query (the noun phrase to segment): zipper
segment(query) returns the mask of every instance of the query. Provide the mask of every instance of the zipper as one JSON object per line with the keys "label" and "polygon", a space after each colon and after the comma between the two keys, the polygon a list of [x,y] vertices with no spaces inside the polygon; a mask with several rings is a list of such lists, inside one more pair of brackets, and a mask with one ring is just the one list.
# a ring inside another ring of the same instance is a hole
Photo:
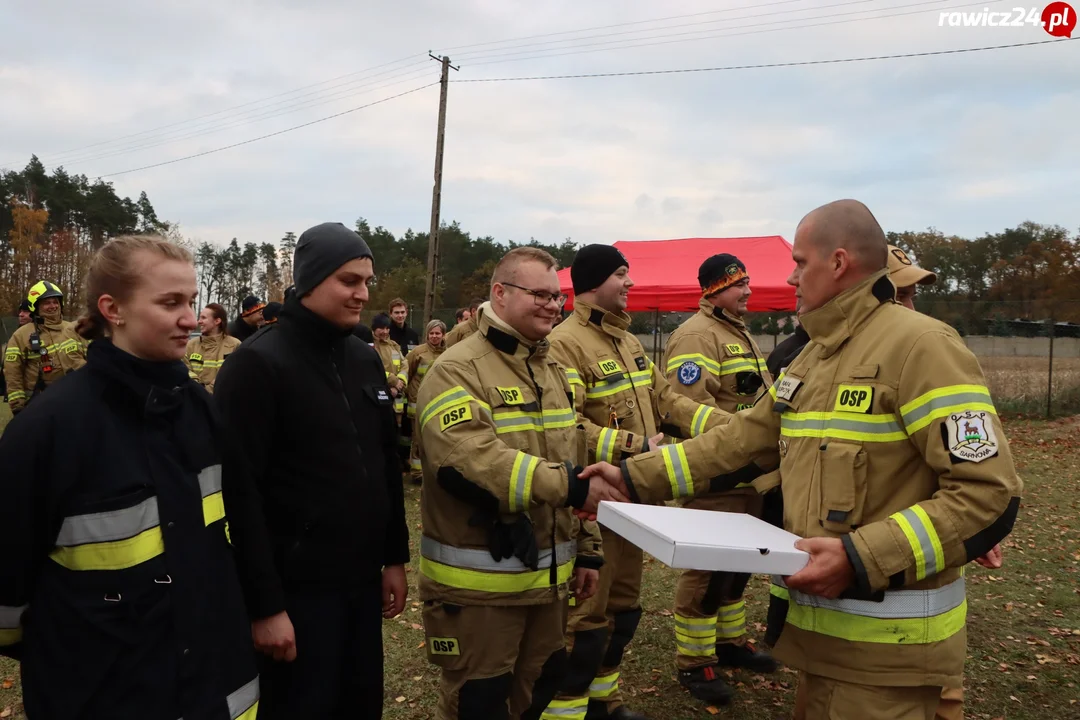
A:
{"label": "zipper", "polygon": [[334,359],[332,350],[328,355],[332,369],[333,367],[334,377],[337,382],[339,392],[348,413],[349,421],[353,428],[356,439],[354,445],[361,463],[364,462],[363,452],[359,442],[359,430],[356,428],[352,408],[344,389],[344,385],[337,365]]}

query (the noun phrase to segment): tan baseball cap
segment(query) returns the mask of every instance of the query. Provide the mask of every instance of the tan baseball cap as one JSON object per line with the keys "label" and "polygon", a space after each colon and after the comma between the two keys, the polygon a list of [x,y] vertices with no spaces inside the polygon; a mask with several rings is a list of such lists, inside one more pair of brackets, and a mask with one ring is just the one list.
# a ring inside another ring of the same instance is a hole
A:
{"label": "tan baseball cap", "polygon": [[893,245],[889,245],[888,268],[892,282],[896,287],[901,288],[917,284],[930,285],[936,282],[936,274],[915,265],[903,250]]}

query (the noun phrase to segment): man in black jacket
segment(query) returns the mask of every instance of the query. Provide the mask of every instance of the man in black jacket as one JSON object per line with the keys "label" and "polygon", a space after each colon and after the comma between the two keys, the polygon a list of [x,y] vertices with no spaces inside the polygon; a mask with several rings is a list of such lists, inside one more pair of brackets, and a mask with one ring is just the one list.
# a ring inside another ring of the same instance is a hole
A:
{"label": "man in black jacket", "polygon": [[403,299],[396,298],[391,301],[389,308],[389,315],[392,322],[390,330],[390,339],[397,343],[401,349],[402,355],[406,355],[422,343],[416,330],[410,327],[407,323],[409,308]]}
{"label": "man in black jacket", "polygon": [[393,404],[378,354],[352,334],[368,296],[367,284],[373,275],[373,256],[359,235],[336,222],[311,228],[300,236],[294,256],[295,292],[286,300],[278,322],[262,329],[233,353],[217,380],[215,398],[229,434],[223,469],[224,500],[257,649],[263,653],[261,718],[381,718],[383,666],[380,617],[391,618],[403,611],[407,590],[404,565],[408,560],[408,543]]}

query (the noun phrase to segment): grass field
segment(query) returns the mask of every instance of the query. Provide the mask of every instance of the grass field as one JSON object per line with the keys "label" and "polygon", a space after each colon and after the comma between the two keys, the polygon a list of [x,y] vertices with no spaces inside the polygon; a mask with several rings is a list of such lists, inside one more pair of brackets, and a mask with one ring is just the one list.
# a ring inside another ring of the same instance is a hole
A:
{"label": "grass field", "polygon": [[[982,720],[1054,720],[1080,717],[1080,491],[1080,445],[1076,441],[1080,419],[1050,421],[1008,420],[1006,428],[1026,489],[1015,533],[1004,543],[1005,567],[995,572],[968,566],[969,648],[967,668],[967,718]],[[796,676],[786,669],[770,677],[736,672],[730,677],[740,691],[733,706],[710,710],[690,698],[674,681],[671,603],[677,574],[654,560],[647,560],[643,598],[645,613],[636,638],[624,661],[624,694],[636,708],[659,720],[720,717],[760,720],[790,717]],[[425,659],[419,604],[411,600],[403,617],[385,624],[386,666],[386,718],[393,720],[432,719],[438,675]],[[17,665],[0,658],[0,718],[21,718]],[[760,638],[768,595],[767,579],[756,576],[749,587],[748,616]],[[419,533],[419,490],[407,485],[407,505],[414,552]],[[415,570],[410,568],[411,589],[415,596]],[[0,411],[0,429],[7,417]]]}

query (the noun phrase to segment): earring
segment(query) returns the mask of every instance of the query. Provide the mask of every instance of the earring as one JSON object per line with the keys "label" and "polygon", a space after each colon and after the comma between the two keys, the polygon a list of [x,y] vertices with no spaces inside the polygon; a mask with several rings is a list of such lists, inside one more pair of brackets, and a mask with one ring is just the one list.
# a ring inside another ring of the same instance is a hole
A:
{"label": "earring", "polygon": [[122,326],[124,321],[122,320],[124,319],[117,319],[115,322],[117,326]]}

